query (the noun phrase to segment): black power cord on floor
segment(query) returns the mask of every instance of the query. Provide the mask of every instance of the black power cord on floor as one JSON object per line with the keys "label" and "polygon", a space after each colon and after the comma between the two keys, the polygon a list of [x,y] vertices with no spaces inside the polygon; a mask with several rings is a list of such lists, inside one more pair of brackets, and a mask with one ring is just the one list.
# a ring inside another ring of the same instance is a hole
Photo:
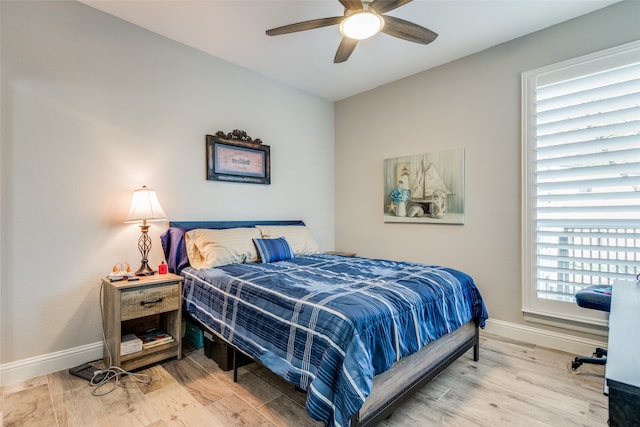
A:
{"label": "black power cord on floor", "polygon": [[[149,384],[152,379],[150,375],[133,373],[125,370],[117,366],[112,365],[112,355],[109,346],[106,344],[104,311],[103,306],[103,293],[104,283],[102,283],[100,290],[100,297],[99,301],[102,325],[102,335],[104,347],[106,349],[109,363],[107,368],[103,369],[99,369],[88,364],[84,364],[69,370],[70,373],[85,379],[88,379],[90,384],[93,388],[92,393],[93,396],[103,396],[115,390],[123,376],[128,376],[133,380],[145,384]],[[105,391],[101,389],[108,384],[113,385]]]}

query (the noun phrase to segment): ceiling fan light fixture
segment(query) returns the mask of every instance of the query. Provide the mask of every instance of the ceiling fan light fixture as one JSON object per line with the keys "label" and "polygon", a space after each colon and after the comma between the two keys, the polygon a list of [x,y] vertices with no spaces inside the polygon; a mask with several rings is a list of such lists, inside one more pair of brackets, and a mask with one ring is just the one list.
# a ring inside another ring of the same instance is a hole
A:
{"label": "ceiling fan light fixture", "polygon": [[344,15],[309,20],[273,28],[266,31],[267,35],[272,36],[292,33],[330,26],[338,25],[342,37],[334,58],[336,64],[345,62],[350,56],[360,41],[373,36],[381,31],[387,35],[412,42],[423,44],[429,44],[437,38],[438,34],[424,27],[409,21],[385,14],[410,2],[413,0],[337,0],[344,8]]}
{"label": "ceiling fan light fixture", "polygon": [[371,37],[381,31],[384,26],[384,20],[381,16],[369,10],[352,13],[341,22],[339,29],[342,35],[349,38],[357,40],[363,40]]}

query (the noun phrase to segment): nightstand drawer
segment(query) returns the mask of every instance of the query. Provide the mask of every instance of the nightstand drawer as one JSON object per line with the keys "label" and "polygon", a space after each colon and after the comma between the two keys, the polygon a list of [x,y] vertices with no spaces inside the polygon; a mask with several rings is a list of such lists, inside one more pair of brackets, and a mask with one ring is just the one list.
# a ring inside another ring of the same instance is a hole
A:
{"label": "nightstand drawer", "polygon": [[173,285],[153,286],[122,291],[120,303],[121,311],[121,320],[126,320],[179,309],[181,304],[180,285],[181,284],[177,283]]}

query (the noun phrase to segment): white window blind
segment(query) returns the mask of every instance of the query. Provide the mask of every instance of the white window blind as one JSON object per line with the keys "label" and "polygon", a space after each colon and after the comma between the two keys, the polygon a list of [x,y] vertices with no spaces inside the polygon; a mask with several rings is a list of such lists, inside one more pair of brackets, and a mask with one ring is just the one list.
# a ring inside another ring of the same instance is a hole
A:
{"label": "white window blind", "polygon": [[571,317],[575,303],[574,294],[584,287],[595,284],[612,284],[614,280],[633,280],[640,269],[640,44],[635,43],[615,49],[523,74],[523,110],[524,234],[524,309]]}

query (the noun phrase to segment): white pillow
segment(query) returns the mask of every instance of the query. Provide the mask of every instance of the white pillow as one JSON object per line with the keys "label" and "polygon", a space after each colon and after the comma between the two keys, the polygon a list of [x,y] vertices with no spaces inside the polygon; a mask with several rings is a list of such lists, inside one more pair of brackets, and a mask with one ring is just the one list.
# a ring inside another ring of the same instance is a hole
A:
{"label": "white pillow", "polygon": [[263,238],[269,239],[285,237],[295,255],[308,255],[320,253],[319,247],[317,243],[306,226],[256,226]]}
{"label": "white pillow", "polygon": [[231,264],[235,264],[258,261],[258,255],[253,240],[255,238],[260,238],[260,232],[255,228],[234,228],[230,229],[195,229],[185,233],[185,243],[190,265],[197,269],[207,268]]}

